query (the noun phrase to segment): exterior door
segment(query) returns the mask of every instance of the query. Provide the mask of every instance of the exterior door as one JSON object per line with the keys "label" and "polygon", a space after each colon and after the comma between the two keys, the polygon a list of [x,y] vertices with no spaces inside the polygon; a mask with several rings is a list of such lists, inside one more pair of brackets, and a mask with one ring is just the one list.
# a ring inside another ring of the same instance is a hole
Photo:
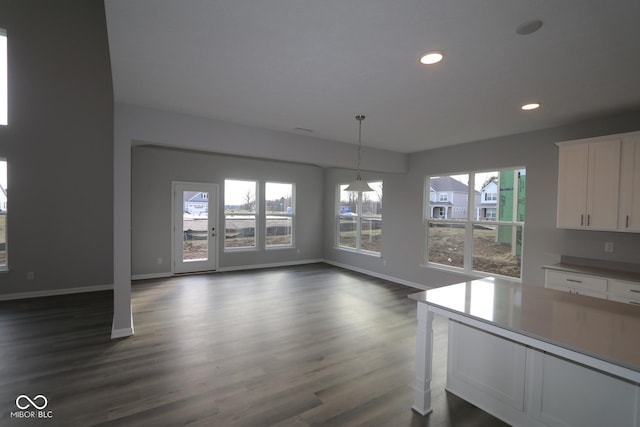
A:
{"label": "exterior door", "polygon": [[217,238],[218,186],[214,184],[173,182],[173,274],[211,271],[216,270],[217,260]]}

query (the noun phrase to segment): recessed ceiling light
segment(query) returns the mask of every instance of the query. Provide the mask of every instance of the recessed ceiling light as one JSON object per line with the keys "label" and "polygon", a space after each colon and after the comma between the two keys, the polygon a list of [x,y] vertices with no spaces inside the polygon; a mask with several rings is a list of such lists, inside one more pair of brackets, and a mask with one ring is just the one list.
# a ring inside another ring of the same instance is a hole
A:
{"label": "recessed ceiling light", "polygon": [[540,106],[540,104],[538,103],[528,103],[521,106],[521,109],[526,111],[538,109]]}
{"label": "recessed ceiling light", "polygon": [[443,53],[438,51],[432,51],[428,52],[420,58],[420,63],[427,65],[430,65],[438,63],[443,60]]}
{"label": "recessed ceiling light", "polygon": [[536,19],[534,20],[526,21],[519,25],[516,30],[517,34],[524,35],[528,35],[533,33],[537,31],[542,27],[543,23],[540,19]]}

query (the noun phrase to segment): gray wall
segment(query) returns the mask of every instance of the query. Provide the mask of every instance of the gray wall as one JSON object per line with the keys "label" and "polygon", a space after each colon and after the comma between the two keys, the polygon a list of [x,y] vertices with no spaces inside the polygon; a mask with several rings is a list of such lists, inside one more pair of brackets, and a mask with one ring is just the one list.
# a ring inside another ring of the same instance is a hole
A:
{"label": "gray wall", "polygon": [[[262,249],[236,252],[224,252],[224,239],[218,239],[219,269],[224,269],[303,262],[322,259],[322,199],[323,171],[320,167],[303,164],[254,159],[158,147],[139,147],[132,148],[132,275],[167,275],[171,273],[171,224],[172,200],[171,195],[172,181],[213,183],[219,185],[218,229],[222,230],[224,226],[224,178],[257,180],[262,185],[267,181],[295,183],[296,188],[296,215],[295,248],[266,250]],[[157,257],[167,261],[157,265]]]}
{"label": "gray wall", "polygon": [[[9,273],[0,273],[0,296],[38,291],[52,293],[62,289],[108,287],[113,284],[113,93],[104,8],[103,2],[94,0],[60,1],[0,1],[0,25],[8,33],[9,125],[0,127],[0,156],[8,160],[9,214],[8,219]],[[34,280],[26,281],[29,271],[35,273]]]}
{"label": "gray wall", "polygon": [[[423,185],[425,176],[469,170],[488,169],[524,165],[527,169],[527,197],[523,263],[523,282],[540,285],[544,282],[543,265],[559,262],[561,255],[640,264],[640,234],[566,230],[555,229],[558,150],[554,143],[559,141],[640,130],[640,111],[609,117],[595,119],[543,131],[498,138],[412,154],[409,158],[409,172],[405,175],[366,173],[366,179],[384,179],[382,256],[378,258],[335,249],[335,216],[333,205],[336,184],[350,181],[352,173],[338,169],[328,170],[325,176],[324,224],[325,228],[324,255],[328,261],[371,272],[377,275],[395,278],[402,282],[434,287],[459,281],[463,276],[420,266],[424,251],[424,235],[422,221]],[[604,241],[614,241],[616,251],[612,254],[604,253]]]}

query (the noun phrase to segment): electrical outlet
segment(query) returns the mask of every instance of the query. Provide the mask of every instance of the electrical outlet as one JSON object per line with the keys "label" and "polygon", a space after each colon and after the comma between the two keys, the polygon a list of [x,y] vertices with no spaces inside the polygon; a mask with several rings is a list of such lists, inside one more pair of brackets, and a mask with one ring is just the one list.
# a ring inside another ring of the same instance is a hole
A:
{"label": "electrical outlet", "polygon": [[605,242],[605,244],[604,249],[605,253],[613,253],[614,251],[614,243],[612,242]]}
{"label": "electrical outlet", "polygon": [[157,260],[157,264],[159,265],[163,263],[163,259],[160,257],[158,257]]}
{"label": "electrical outlet", "polygon": [[28,272],[27,275],[27,280],[34,280],[34,272]]}

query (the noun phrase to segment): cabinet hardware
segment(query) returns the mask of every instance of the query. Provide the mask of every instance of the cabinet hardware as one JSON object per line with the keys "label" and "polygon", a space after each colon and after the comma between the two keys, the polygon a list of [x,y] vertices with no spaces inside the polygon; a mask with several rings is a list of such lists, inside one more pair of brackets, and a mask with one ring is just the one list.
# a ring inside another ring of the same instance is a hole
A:
{"label": "cabinet hardware", "polygon": [[581,218],[580,225],[583,226],[584,224],[584,214],[581,214]]}
{"label": "cabinet hardware", "polygon": [[588,214],[587,217],[587,226],[590,226],[590,214]]}
{"label": "cabinet hardware", "polygon": [[630,292],[636,293],[640,293],[640,290],[632,289],[630,289]]}
{"label": "cabinet hardware", "polygon": [[566,279],[566,281],[571,282],[578,283],[582,283],[582,281],[581,280],[571,279]]}
{"label": "cabinet hardware", "polygon": [[630,301],[629,302],[629,303],[635,305],[639,305],[640,307],[640,302]]}
{"label": "cabinet hardware", "polygon": [[629,215],[626,215],[626,228],[629,228]]}

